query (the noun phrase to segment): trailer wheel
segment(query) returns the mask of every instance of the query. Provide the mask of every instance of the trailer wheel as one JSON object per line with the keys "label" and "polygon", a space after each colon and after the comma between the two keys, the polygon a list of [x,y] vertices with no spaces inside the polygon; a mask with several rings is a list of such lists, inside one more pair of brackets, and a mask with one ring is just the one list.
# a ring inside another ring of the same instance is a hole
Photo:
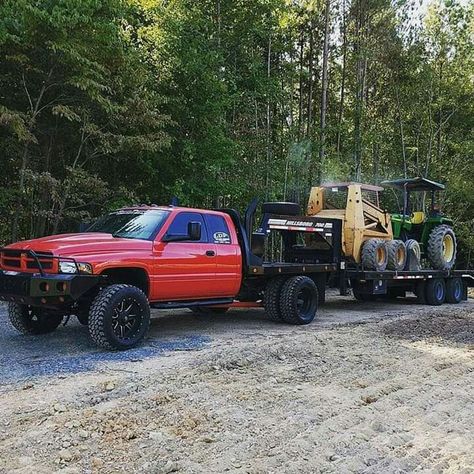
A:
{"label": "trailer wheel", "polygon": [[116,284],[104,288],[97,296],[92,304],[89,316],[89,332],[92,339],[98,346],[106,349],[125,350],[136,346],[145,336],[148,331],[150,323],[150,307],[146,296],[139,288],[124,284]]}
{"label": "trailer wheel", "polygon": [[375,301],[377,297],[377,295],[365,293],[360,292],[360,291],[355,288],[352,288],[353,295],[356,300],[362,302]]}
{"label": "trailer wheel", "polygon": [[370,270],[383,271],[386,269],[388,261],[387,250],[386,245],[384,240],[372,238],[365,241],[362,247],[361,258],[362,264],[365,269]]}
{"label": "trailer wheel", "polygon": [[272,321],[279,322],[283,321],[282,313],[280,306],[280,301],[281,291],[283,286],[288,279],[284,277],[277,277],[268,281],[264,293],[264,305],[265,311],[268,316]]}
{"label": "trailer wheel", "polygon": [[8,313],[9,321],[16,330],[25,335],[38,335],[50,333],[56,330],[63,320],[63,315],[40,308],[14,303],[10,303],[8,306]]}
{"label": "trailer wheel", "polygon": [[404,269],[406,264],[407,258],[407,250],[403,241],[399,240],[391,240],[386,243],[387,253],[387,269],[391,270],[400,271]]}
{"label": "trailer wheel", "polygon": [[288,279],[285,283],[281,291],[280,302],[281,313],[284,321],[290,324],[300,325],[312,323],[318,308],[318,293],[317,286],[311,278],[304,276],[298,276]]}
{"label": "trailer wheel", "polygon": [[446,285],[444,279],[434,278],[427,281],[425,289],[425,296],[427,304],[436,306],[440,305],[444,303],[446,298]]}
{"label": "trailer wheel", "polygon": [[451,278],[446,280],[446,303],[457,304],[461,302],[463,298],[464,286],[463,282],[461,278]]}
{"label": "trailer wheel", "polygon": [[282,215],[287,215],[292,216],[301,214],[301,207],[298,203],[284,202],[267,202],[262,204],[262,212],[264,213]]}

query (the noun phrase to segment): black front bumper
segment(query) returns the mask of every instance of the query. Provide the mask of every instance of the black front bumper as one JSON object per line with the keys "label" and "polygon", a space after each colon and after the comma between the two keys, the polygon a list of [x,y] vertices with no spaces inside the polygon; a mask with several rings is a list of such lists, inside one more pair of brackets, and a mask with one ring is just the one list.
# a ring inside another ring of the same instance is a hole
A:
{"label": "black front bumper", "polygon": [[97,285],[101,277],[96,275],[62,274],[51,274],[21,273],[4,271],[0,271],[0,301],[13,302],[35,306],[55,306],[69,304],[77,300],[83,295]]}

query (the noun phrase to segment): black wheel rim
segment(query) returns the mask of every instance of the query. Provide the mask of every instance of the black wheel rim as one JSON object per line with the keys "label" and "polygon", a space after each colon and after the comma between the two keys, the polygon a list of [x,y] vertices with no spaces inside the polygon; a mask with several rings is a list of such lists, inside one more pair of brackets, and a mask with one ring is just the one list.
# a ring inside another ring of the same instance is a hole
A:
{"label": "black wheel rim", "polygon": [[115,336],[119,341],[127,341],[134,338],[139,330],[143,318],[144,310],[140,302],[133,298],[126,298],[119,302],[119,304],[114,309],[112,317],[112,329]]}

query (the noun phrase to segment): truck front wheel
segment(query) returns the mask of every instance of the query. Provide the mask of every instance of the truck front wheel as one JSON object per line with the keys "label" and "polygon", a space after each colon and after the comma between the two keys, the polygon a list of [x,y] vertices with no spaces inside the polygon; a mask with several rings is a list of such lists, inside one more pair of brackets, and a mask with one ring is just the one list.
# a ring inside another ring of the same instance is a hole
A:
{"label": "truck front wheel", "polygon": [[141,342],[147,334],[150,324],[150,307],[146,295],[138,288],[131,285],[121,284],[116,284],[105,288],[98,294],[91,306],[88,323],[90,336],[98,346],[107,349],[124,350],[132,348]]}
{"label": "truck front wheel", "polygon": [[288,279],[282,287],[280,299],[280,307],[283,320],[288,323],[298,325],[308,324],[312,322],[316,314],[318,307],[318,292],[317,287],[313,280],[305,276],[298,276]]}
{"label": "truck front wheel", "polygon": [[39,335],[54,332],[61,323],[63,319],[63,315],[41,308],[28,306],[15,303],[10,303],[8,307],[8,314],[10,322],[20,333],[27,335]]}

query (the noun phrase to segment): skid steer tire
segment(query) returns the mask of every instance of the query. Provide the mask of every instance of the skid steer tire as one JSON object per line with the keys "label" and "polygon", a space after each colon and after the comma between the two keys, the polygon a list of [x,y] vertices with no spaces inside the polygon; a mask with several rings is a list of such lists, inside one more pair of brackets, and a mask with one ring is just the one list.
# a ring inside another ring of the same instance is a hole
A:
{"label": "skid steer tire", "polygon": [[368,270],[383,271],[387,268],[388,258],[386,245],[384,240],[378,239],[369,239],[365,241],[362,247],[361,257],[361,261],[364,269]]}
{"label": "skid steer tire", "polygon": [[402,271],[405,267],[407,259],[407,252],[406,247],[404,242],[400,240],[390,240],[386,242],[387,256],[387,270]]}
{"label": "skid steer tire", "polygon": [[51,333],[56,330],[63,320],[63,315],[47,311],[43,309],[15,303],[9,303],[8,308],[8,315],[11,325],[19,332],[26,335],[39,335]]}
{"label": "skid steer tire", "polygon": [[434,269],[439,270],[448,270],[452,269],[455,263],[456,259],[457,245],[455,233],[451,227],[447,225],[439,225],[432,230],[429,237],[427,247],[427,255]]}
{"label": "skid steer tire", "polygon": [[301,215],[301,209],[300,205],[296,203],[286,202],[267,202],[262,204],[262,212],[265,214],[290,215],[289,216]]}
{"label": "skid steer tire", "polygon": [[304,325],[312,322],[316,314],[318,307],[318,299],[319,301],[317,286],[311,278],[304,276],[291,277],[286,281],[281,291],[280,301],[280,305],[283,321],[289,324],[298,325]]}
{"label": "skid steer tire", "polygon": [[280,305],[280,297],[282,288],[285,283],[287,279],[284,277],[277,277],[272,279],[267,283],[264,294],[264,305],[265,311],[267,315],[272,321],[279,322],[283,321]]}

